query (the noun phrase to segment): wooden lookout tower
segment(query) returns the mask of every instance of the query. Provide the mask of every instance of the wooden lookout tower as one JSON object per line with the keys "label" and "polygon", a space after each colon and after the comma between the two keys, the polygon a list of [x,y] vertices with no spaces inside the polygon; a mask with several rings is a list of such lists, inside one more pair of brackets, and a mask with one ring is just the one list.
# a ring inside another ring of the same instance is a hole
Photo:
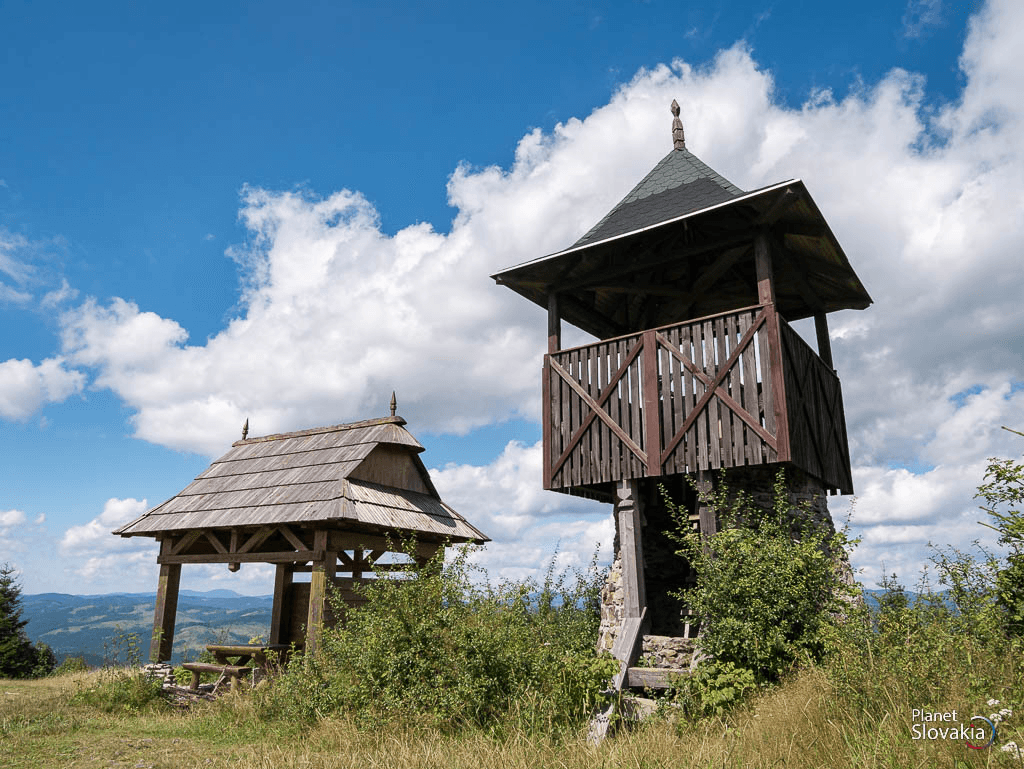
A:
{"label": "wooden lookout tower", "polygon": [[[617,553],[603,598],[601,642],[624,664],[616,685],[657,685],[667,678],[632,665],[642,652],[653,667],[680,667],[691,628],[668,593],[690,580],[662,532],[672,525],[656,488],[663,484],[674,499],[690,506],[692,522],[704,533],[716,530],[714,511],[701,507],[687,475],[707,490],[720,469],[725,471],[732,489],[745,489],[763,503],[779,465],[786,466],[790,497],[816,499],[817,511],[827,519],[826,494],[853,492],[840,382],[833,367],[827,323],[828,312],[865,308],[872,302],[802,180],[793,179],[745,193],[686,149],[678,105],[673,101],[672,150],[600,221],[568,249],[499,272],[492,278],[548,310],[548,351],[543,364],[543,488],[614,503]],[[564,319],[600,341],[562,350],[561,324]],[[811,348],[789,324],[813,317],[818,349]]]}
{"label": "wooden lookout tower", "polygon": [[[441,500],[419,455],[425,448],[405,429],[406,421],[396,414],[393,395],[390,417],[251,438],[243,427],[243,437],[180,493],[114,532],[124,537],[147,536],[158,539],[160,572],[151,651],[153,662],[171,659],[179,581],[183,564],[226,564],[236,572],[242,563],[271,563],[277,565],[269,644],[304,643],[307,652],[315,652],[321,628],[335,619],[326,601],[328,584],[333,584],[348,604],[359,602],[353,587],[377,570],[407,570],[401,559],[387,556],[409,538],[416,540],[415,560],[425,562],[444,544],[490,540]],[[312,574],[308,582],[292,579],[303,572]]]}

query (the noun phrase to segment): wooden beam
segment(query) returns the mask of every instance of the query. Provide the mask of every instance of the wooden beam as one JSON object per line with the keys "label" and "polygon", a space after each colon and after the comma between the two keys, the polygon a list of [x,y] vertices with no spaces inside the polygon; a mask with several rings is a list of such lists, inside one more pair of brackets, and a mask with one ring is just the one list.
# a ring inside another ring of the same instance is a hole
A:
{"label": "wooden beam", "polygon": [[188,554],[184,555],[158,556],[157,564],[177,564],[258,563],[262,562],[269,563],[300,563],[312,560],[314,555],[313,551],[284,551],[280,552],[232,553]]}
{"label": "wooden beam", "polygon": [[278,563],[276,569],[273,604],[270,628],[270,644],[287,643],[290,639],[285,631],[284,624],[289,619],[291,614],[290,607],[285,606],[289,588],[292,583],[294,568],[292,564]]}
{"label": "wooden beam", "polygon": [[716,511],[711,501],[711,497],[713,489],[712,475],[710,471],[698,470],[697,476],[696,489],[698,493],[697,503],[698,507],[698,526],[701,537],[706,540],[717,532],[717,516]]}
{"label": "wooden beam", "polygon": [[774,282],[770,249],[769,235],[762,230],[755,237],[755,267],[757,279],[758,295],[758,300],[761,305],[774,304],[775,300]]}
{"label": "wooden beam", "polygon": [[282,524],[277,527],[278,531],[282,534],[289,543],[293,545],[297,551],[303,551],[308,549],[307,545],[291,530],[290,526]]}
{"label": "wooden beam", "polygon": [[150,662],[170,661],[172,651],[181,569],[179,564],[161,564],[154,615],[154,621],[150,649]]}
{"label": "wooden beam", "polygon": [[801,195],[791,187],[787,187],[772,203],[765,213],[755,219],[754,223],[758,225],[771,225],[792,205],[800,199]]}
{"label": "wooden beam", "polygon": [[678,680],[689,675],[689,671],[653,668],[629,667],[628,672],[626,686],[631,687],[650,689],[665,689],[673,687]]}
{"label": "wooden beam", "polygon": [[260,545],[274,533],[275,527],[271,526],[261,526],[256,532],[252,534],[238,550],[239,553],[247,553]]}
{"label": "wooden beam", "polygon": [[[332,551],[322,551],[316,548],[316,552],[319,557],[314,560],[310,586],[309,605],[307,617],[305,650],[308,655],[312,656],[317,652],[323,631],[328,584],[333,584],[335,578],[337,558],[337,553]],[[326,544],[326,531],[317,530],[315,548],[322,543]]]}
{"label": "wooden beam", "polygon": [[660,443],[660,401],[658,389],[658,349],[655,330],[648,330],[643,333],[643,356],[642,360],[643,372],[642,378],[644,434],[648,476],[660,476],[662,469]]}
{"label": "wooden beam", "polygon": [[207,539],[217,552],[223,554],[228,552],[227,549],[212,530],[204,530],[205,539]]}
{"label": "wooden beam", "polygon": [[642,532],[642,517],[639,481],[634,480],[617,481],[615,507],[623,576],[624,616],[639,618],[646,607],[646,601],[643,563]]}
{"label": "wooden beam", "polygon": [[548,295],[548,354],[558,352],[561,348],[561,319],[559,303],[559,294],[552,289]]}
{"label": "wooden beam", "polygon": [[818,312],[814,317],[818,351],[819,356],[829,369],[834,371],[834,367],[826,314],[823,312]]}

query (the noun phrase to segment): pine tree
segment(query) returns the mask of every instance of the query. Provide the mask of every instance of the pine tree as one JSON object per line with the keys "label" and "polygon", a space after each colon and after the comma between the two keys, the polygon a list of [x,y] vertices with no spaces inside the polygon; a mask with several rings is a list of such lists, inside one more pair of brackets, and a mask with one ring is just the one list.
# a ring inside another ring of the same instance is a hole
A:
{"label": "pine tree", "polygon": [[21,678],[31,675],[35,666],[35,651],[24,630],[27,620],[22,620],[21,595],[21,588],[17,581],[14,567],[5,563],[0,569],[0,677]]}

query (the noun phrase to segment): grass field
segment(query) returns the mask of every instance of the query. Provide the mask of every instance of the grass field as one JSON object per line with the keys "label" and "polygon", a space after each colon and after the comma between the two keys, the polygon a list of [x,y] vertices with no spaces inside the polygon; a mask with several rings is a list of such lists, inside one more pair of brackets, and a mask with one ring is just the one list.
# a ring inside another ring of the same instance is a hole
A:
{"label": "grass field", "polygon": [[[106,713],[94,706],[73,701],[75,693],[94,682],[98,672],[30,681],[0,680],[0,765],[14,769],[52,767],[130,767],[137,769],[172,767],[228,767],[281,769],[304,767],[492,769],[527,767],[627,767],[649,769],[657,767],[871,767],[914,768],[1022,765],[1011,755],[994,749],[969,751],[961,741],[912,740],[910,706],[894,694],[888,709],[856,709],[839,699],[823,672],[810,669],[786,684],[766,692],[725,719],[715,718],[687,724],[660,718],[592,747],[581,733],[559,738],[511,734],[498,739],[471,730],[449,735],[434,729],[392,723],[361,731],[345,720],[325,719],[312,726],[259,718],[250,695],[229,695],[214,703],[202,703],[186,712],[162,709],[133,713]],[[946,701],[928,704],[936,710],[972,711],[985,705],[961,700],[954,690]]]}

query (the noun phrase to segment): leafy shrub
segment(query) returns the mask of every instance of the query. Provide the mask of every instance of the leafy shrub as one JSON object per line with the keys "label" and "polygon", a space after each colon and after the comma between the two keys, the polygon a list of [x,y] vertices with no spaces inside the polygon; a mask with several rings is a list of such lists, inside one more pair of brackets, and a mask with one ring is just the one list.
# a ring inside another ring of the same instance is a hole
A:
{"label": "leafy shrub", "polygon": [[782,469],[776,476],[772,509],[766,510],[754,505],[746,493],[731,494],[724,482],[703,501],[717,509],[721,530],[708,537],[691,530],[687,512],[666,499],[678,527],[669,535],[679,544],[679,552],[696,572],[696,587],[679,592],[680,599],[700,620],[699,653],[715,662],[694,684],[699,690],[696,710],[705,710],[704,703],[715,701],[715,682],[721,680],[723,702],[732,698],[736,683],[752,679],[759,684],[774,682],[801,660],[820,660],[826,652],[832,620],[848,608],[840,599],[852,591],[839,578],[837,562],[849,543],[843,532],[836,533],[814,521],[808,503],[794,508],[789,502]]}
{"label": "leafy shrub", "polygon": [[72,697],[71,701],[91,705],[109,713],[138,713],[168,708],[168,702],[161,696],[162,680],[147,675],[141,670],[116,668],[104,668],[97,675],[91,684],[82,688]]}
{"label": "leafy shrub", "polygon": [[73,674],[88,671],[89,667],[83,656],[66,657],[55,670],[54,674],[60,676]]}
{"label": "leafy shrub", "polygon": [[758,683],[752,670],[735,665],[732,661],[722,661],[711,659],[698,666],[691,675],[681,676],[675,684],[674,697],[683,708],[687,716],[694,718],[720,716],[742,702],[747,695],[757,689]]}
{"label": "leafy shrub", "polygon": [[336,608],[346,616],[342,626],[324,631],[319,654],[297,662],[262,695],[264,714],[312,720],[331,713],[348,713],[364,724],[375,724],[380,718],[423,721],[446,727],[473,725],[497,732],[513,726],[533,732],[556,730],[584,722],[601,698],[600,691],[617,668],[617,662],[595,656],[600,576],[593,564],[571,584],[549,571],[543,584],[506,582],[496,587],[475,582],[467,560],[469,549],[463,549],[451,564],[443,564],[441,552],[411,579],[378,578],[362,589],[368,602],[356,609]]}

